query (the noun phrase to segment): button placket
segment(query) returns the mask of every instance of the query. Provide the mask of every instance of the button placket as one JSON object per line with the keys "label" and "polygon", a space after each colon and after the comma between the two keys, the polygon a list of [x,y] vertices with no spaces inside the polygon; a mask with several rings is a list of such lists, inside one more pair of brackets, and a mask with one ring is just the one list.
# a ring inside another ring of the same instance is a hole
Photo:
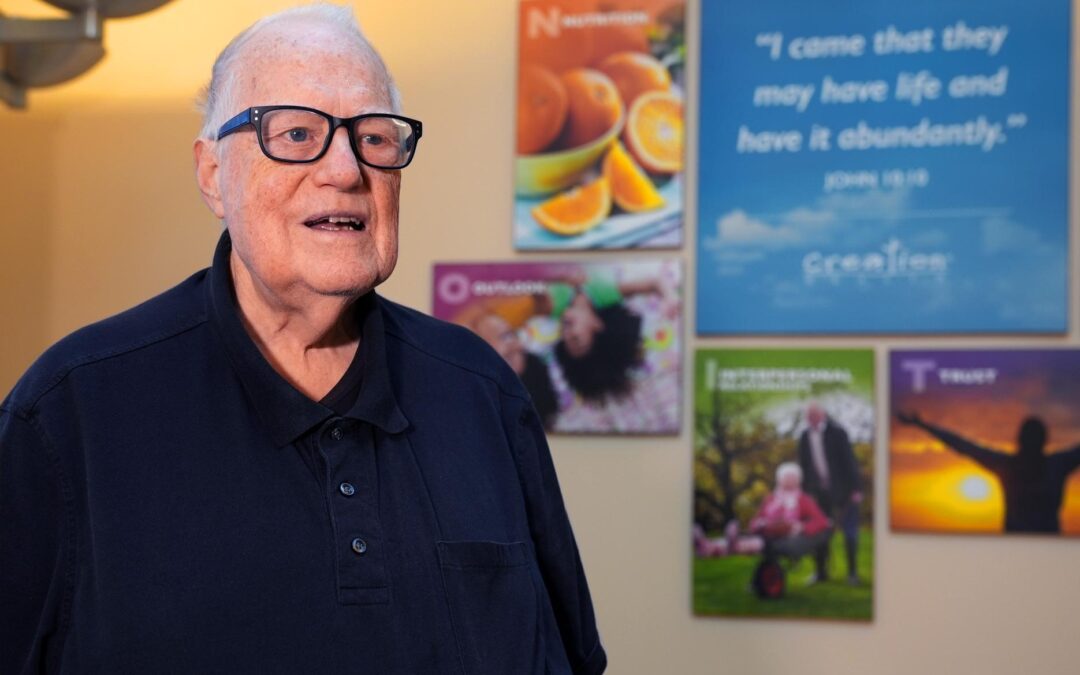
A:
{"label": "button placket", "polygon": [[324,424],[319,437],[319,445],[328,465],[326,488],[334,522],[334,547],[338,561],[337,569],[340,598],[347,604],[384,603],[389,596],[384,545],[378,507],[378,487],[376,479],[375,432],[369,425],[346,419],[332,418]]}

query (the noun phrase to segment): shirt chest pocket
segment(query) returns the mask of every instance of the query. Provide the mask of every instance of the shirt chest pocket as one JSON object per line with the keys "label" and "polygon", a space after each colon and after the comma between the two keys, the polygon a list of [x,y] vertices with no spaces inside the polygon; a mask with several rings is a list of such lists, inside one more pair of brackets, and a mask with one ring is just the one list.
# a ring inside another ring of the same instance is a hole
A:
{"label": "shirt chest pocket", "polygon": [[544,648],[540,616],[543,606],[539,594],[542,587],[530,548],[525,542],[502,543],[481,541],[438,542],[439,561],[457,644],[466,675],[494,675],[544,673]]}

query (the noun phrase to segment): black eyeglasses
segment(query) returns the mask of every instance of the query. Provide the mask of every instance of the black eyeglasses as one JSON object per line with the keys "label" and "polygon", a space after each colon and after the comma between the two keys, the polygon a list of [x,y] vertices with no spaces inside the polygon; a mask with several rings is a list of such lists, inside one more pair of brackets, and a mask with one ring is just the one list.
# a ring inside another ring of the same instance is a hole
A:
{"label": "black eyeglasses", "polygon": [[299,106],[279,106],[252,106],[229,120],[218,130],[217,141],[249,125],[255,128],[261,150],[269,159],[289,163],[310,163],[318,160],[326,153],[337,129],[344,126],[358,161],[368,166],[381,169],[402,169],[410,163],[415,153],[417,143],[422,134],[422,122],[399,115],[377,113],[359,115],[348,118],[338,118],[316,109]]}

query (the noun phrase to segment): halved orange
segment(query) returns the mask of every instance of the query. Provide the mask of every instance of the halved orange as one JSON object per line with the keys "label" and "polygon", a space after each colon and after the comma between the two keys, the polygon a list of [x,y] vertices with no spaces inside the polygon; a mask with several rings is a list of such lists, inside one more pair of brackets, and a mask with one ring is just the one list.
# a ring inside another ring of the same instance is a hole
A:
{"label": "halved orange", "polygon": [[664,204],[664,200],[650,179],[627,152],[621,143],[616,141],[606,155],[602,165],[602,174],[609,182],[614,203],[623,210],[629,212],[638,212],[656,209]]}
{"label": "halved orange", "polygon": [[641,94],[634,102],[630,109],[623,135],[626,146],[643,168],[652,173],[672,174],[682,170],[683,162],[684,123],[682,98],[672,92],[652,91]]}
{"label": "halved orange", "polygon": [[612,203],[610,186],[607,179],[602,176],[587,184],[565,191],[535,207],[531,212],[536,221],[546,229],[556,234],[567,236],[580,234],[598,225],[609,215]]}

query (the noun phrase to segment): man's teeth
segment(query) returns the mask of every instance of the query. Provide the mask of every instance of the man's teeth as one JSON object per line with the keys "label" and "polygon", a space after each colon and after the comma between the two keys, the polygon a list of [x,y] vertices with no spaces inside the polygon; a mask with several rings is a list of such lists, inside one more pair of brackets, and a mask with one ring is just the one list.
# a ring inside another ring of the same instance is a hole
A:
{"label": "man's teeth", "polygon": [[332,216],[320,219],[311,223],[312,227],[336,231],[345,229],[362,230],[364,226],[363,221],[352,217],[339,217]]}

